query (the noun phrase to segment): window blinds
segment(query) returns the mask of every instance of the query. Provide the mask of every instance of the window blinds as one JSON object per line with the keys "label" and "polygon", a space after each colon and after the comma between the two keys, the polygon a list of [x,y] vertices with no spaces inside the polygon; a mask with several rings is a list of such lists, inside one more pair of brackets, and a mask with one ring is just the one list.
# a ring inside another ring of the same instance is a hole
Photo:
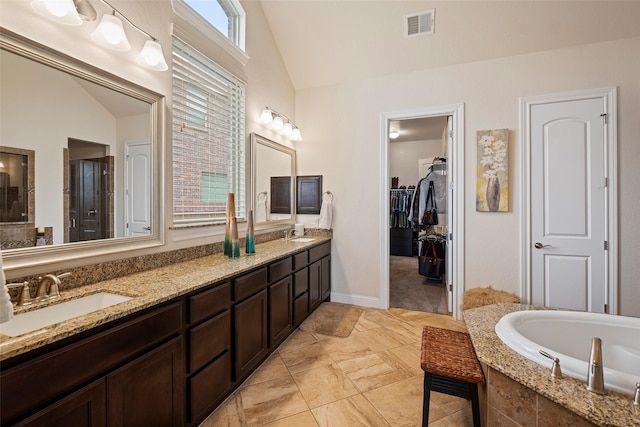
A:
{"label": "window blinds", "polygon": [[245,84],[179,38],[173,37],[173,221],[175,225],[201,223],[224,223],[226,219],[226,208],[227,192],[235,193],[236,217],[244,220],[246,210],[245,181]]}

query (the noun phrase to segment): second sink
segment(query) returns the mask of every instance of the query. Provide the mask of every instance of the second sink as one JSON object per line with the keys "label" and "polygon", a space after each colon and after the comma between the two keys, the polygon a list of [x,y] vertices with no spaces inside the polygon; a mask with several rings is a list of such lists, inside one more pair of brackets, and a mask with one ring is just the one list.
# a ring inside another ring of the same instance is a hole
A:
{"label": "second sink", "polygon": [[0,333],[12,337],[17,336],[43,328],[47,326],[77,317],[83,315],[130,300],[131,297],[105,292],[101,292],[72,300],[48,306],[21,314],[14,316],[10,321],[0,324]]}

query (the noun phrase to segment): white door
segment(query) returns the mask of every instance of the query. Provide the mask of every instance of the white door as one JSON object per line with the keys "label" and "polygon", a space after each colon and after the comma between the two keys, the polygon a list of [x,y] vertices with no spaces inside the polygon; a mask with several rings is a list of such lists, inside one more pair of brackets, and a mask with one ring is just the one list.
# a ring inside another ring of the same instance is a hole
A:
{"label": "white door", "polygon": [[125,180],[126,184],[126,203],[125,207],[126,213],[126,236],[147,235],[151,233],[151,200],[150,190],[151,166],[150,145],[147,141],[143,143],[126,143],[126,176]]}
{"label": "white door", "polygon": [[530,113],[531,245],[531,296],[532,304],[594,312],[604,312],[607,299],[607,254],[606,249],[607,227],[606,160],[605,103],[602,97],[536,104],[531,107]]}
{"label": "white door", "polygon": [[[451,261],[454,257],[453,242],[451,237],[454,230],[453,224],[454,212],[453,204],[454,200],[453,186],[452,184],[454,175],[449,169],[447,172],[447,186],[448,190],[447,199],[447,212],[446,221],[448,236],[447,235],[446,277],[447,299],[448,311],[453,313],[453,264]],[[453,117],[448,115],[447,119],[446,142],[446,153],[453,153]],[[450,168],[451,162],[448,163],[448,168]]]}

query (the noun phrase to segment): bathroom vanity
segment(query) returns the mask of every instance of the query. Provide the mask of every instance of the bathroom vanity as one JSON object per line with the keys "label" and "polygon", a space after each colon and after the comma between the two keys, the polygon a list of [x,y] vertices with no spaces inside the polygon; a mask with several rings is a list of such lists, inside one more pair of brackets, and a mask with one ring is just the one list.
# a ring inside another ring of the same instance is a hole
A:
{"label": "bathroom vanity", "polygon": [[258,245],[257,254],[232,260],[221,255],[213,255],[67,291],[67,297],[104,291],[130,296],[130,300],[95,312],[13,338],[0,336],[1,425],[45,425],[104,426],[151,425],[156,426],[197,425],[257,368],[311,312],[330,296],[331,242],[322,236],[310,242],[298,243],[279,240]]}

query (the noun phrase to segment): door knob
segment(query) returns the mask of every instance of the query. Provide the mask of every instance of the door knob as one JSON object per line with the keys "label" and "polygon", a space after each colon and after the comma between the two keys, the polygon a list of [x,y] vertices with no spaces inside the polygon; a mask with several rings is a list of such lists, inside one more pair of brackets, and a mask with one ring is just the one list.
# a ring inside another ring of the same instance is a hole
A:
{"label": "door knob", "polygon": [[543,245],[542,243],[538,242],[536,243],[534,244],[536,245],[534,245],[536,249],[539,249],[551,247],[551,245]]}
{"label": "door knob", "polygon": [[145,230],[150,231],[151,229],[151,227],[149,226],[145,227],[142,228]]}

